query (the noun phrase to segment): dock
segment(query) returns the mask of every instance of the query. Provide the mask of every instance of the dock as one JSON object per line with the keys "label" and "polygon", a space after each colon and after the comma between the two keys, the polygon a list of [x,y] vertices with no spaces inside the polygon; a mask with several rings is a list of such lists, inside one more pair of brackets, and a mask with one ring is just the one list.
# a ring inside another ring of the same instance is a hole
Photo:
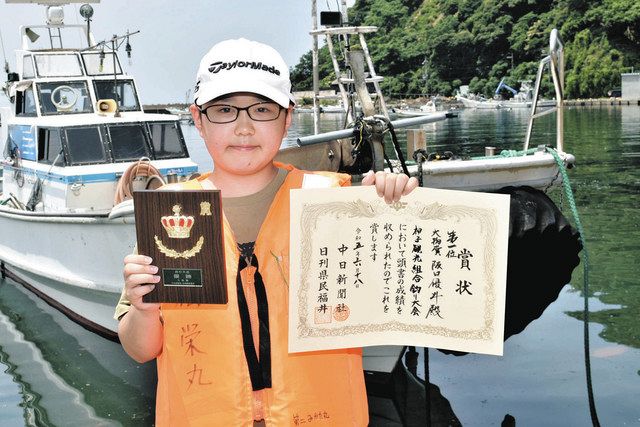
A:
{"label": "dock", "polygon": [[564,105],[567,106],[640,106],[640,99],[609,98],[599,98],[595,99],[586,99],[564,100]]}

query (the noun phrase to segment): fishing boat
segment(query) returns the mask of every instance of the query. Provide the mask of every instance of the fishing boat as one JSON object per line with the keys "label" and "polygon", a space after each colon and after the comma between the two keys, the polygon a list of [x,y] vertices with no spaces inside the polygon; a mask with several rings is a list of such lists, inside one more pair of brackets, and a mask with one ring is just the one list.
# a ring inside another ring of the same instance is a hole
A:
{"label": "fishing boat", "polygon": [[504,108],[504,101],[502,100],[488,99],[483,96],[479,95],[462,95],[458,92],[455,97],[458,102],[462,104],[464,108],[487,109],[499,109]]}
{"label": "fishing boat", "polygon": [[296,106],[293,112],[296,113],[313,113],[313,108],[308,107]]}
{"label": "fishing boat", "polygon": [[431,100],[417,108],[399,108],[394,111],[397,116],[404,117],[426,116],[436,112],[437,108],[434,102]]}
{"label": "fishing boat", "polygon": [[[506,84],[503,78],[498,85],[495,91],[493,99],[487,99],[482,96],[475,96],[467,94],[463,95],[459,91],[456,95],[456,100],[461,103],[465,108],[486,109],[500,109],[523,108],[530,108],[533,104],[534,89],[527,80],[521,82],[520,90],[516,90]],[[552,107],[556,105],[556,102],[552,100],[544,100],[540,99],[536,101],[538,107]],[[499,94],[502,89],[506,89],[512,93],[513,97],[509,99],[502,99]]]}
{"label": "fishing boat", "polygon": [[134,225],[130,217],[113,215],[121,201],[135,188],[157,187],[165,182],[186,180],[198,170],[197,166],[190,158],[177,115],[147,114],[142,109],[135,80],[122,69],[117,50],[122,44],[130,55],[132,32],[97,43],[88,28],[93,11],[88,3],[79,10],[87,24],[65,25],[62,3],[75,3],[80,1],[42,0],[47,7],[47,24],[20,26],[21,47],[16,52],[17,71],[8,74],[5,91],[11,105],[0,110],[0,150],[2,154],[3,181],[0,202],[0,259],[3,275],[9,275],[85,326],[113,338],[118,324],[112,318],[114,305],[122,288],[122,258],[132,251],[135,240]]}

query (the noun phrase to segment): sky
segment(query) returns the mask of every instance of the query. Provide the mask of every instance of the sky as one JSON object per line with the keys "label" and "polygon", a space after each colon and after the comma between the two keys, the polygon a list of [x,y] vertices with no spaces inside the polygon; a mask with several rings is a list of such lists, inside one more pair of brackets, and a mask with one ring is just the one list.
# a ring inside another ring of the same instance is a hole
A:
{"label": "sky", "polygon": [[[131,37],[132,55],[132,66],[128,65],[123,45],[118,53],[125,71],[136,79],[142,103],[146,105],[164,103],[185,102],[187,91],[193,87],[198,64],[203,55],[217,42],[225,39],[242,37],[267,43],[280,52],[289,66],[297,64],[301,56],[312,48],[312,37],[308,34],[312,27],[311,10],[311,0],[103,0],[92,5],[94,12],[91,24],[91,30],[96,41],[110,39],[114,34],[121,35],[128,31],[140,30],[140,34]],[[44,25],[46,6],[34,4],[6,4],[4,0],[0,0],[0,30],[4,46],[4,54],[0,51],[2,65],[6,56],[12,71],[16,70],[14,49],[20,46],[19,25]],[[65,24],[85,23],[78,13],[81,3],[64,6]],[[317,0],[318,10],[338,10],[339,0]],[[6,75],[0,70],[0,83],[4,82]],[[355,0],[348,0],[347,4],[352,5]]]}

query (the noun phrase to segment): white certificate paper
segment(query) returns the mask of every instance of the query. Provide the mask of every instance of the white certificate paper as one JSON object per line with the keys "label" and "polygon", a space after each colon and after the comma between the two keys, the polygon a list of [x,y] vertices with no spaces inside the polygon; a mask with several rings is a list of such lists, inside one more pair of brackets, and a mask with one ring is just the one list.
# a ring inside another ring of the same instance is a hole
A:
{"label": "white certificate paper", "polygon": [[289,352],[299,352],[379,345],[409,345],[498,355],[502,355],[505,304],[509,209],[509,195],[418,188],[399,202],[389,205],[377,195],[374,186],[322,189],[291,190],[289,334]]}

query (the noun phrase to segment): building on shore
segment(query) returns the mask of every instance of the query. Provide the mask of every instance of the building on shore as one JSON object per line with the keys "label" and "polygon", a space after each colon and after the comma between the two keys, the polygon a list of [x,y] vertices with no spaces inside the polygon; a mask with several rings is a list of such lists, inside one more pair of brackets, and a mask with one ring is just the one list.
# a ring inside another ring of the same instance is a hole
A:
{"label": "building on shore", "polygon": [[630,73],[621,73],[621,99],[632,99],[636,100],[640,99],[640,72],[634,72]]}

